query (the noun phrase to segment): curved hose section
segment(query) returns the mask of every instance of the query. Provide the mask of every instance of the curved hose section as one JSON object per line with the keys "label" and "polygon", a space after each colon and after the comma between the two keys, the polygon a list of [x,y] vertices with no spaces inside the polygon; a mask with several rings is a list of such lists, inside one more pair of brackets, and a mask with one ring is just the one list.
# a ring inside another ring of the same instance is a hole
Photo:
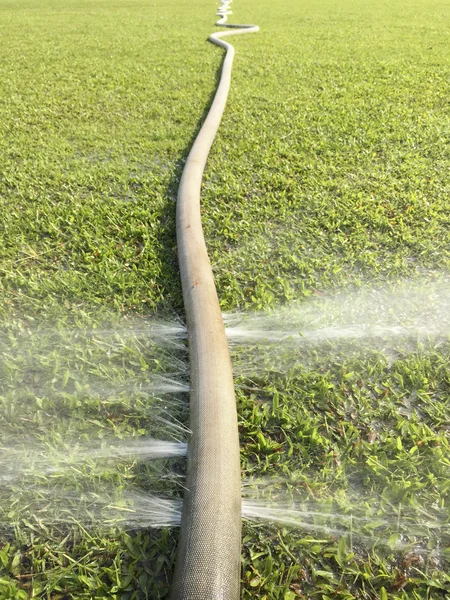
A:
{"label": "curved hose section", "polygon": [[[179,263],[189,340],[191,382],[190,387],[190,426],[192,433],[188,448],[187,478],[177,559],[171,593],[172,600],[238,600],[239,594],[241,535],[241,492],[239,443],[234,385],[227,341],[216,289],[203,235],[200,212],[200,192],[204,167],[223,114],[230,86],[234,47],[221,39],[226,36],[259,31],[257,26],[226,25],[234,29],[213,34],[208,39],[226,50],[220,81],[211,108],[187,158],[179,187],[177,207],[177,238]],[[224,25],[230,12],[231,0],[221,0],[217,25]]]}

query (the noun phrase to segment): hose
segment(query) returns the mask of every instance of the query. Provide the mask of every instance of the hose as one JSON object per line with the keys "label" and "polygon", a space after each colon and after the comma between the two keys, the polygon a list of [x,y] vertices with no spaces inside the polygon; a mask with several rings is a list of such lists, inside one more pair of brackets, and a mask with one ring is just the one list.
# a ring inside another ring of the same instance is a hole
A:
{"label": "hose", "polygon": [[[226,50],[220,80],[211,108],[186,160],[178,192],[176,224],[179,265],[187,323],[190,363],[190,428],[192,432],[188,446],[186,491],[184,495],[180,537],[171,594],[172,600],[238,600],[240,593],[241,511],[241,492],[239,442],[236,405],[231,364],[222,316],[203,234],[200,213],[200,190],[206,161],[221,120],[229,91],[234,50],[233,46],[221,39],[226,36],[259,31],[259,27],[247,25],[226,25],[234,29],[212,34],[208,40]],[[221,0],[216,25],[225,25],[229,11],[231,0]]]}

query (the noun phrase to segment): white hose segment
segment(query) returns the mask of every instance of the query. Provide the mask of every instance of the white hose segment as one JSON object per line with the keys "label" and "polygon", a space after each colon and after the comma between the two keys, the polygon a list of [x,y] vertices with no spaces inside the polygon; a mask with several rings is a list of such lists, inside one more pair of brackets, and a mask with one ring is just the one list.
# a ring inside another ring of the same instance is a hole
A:
{"label": "white hose segment", "polygon": [[234,48],[220,38],[227,36],[259,31],[259,27],[248,25],[226,25],[231,0],[221,0],[217,25],[225,25],[233,30],[215,33],[208,37],[210,41],[226,50],[219,84],[211,108],[187,158],[179,187],[177,207],[177,234],[178,254],[188,332],[191,376],[190,389],[190,428],[192,433],[188,448],[187,478],[177,559],[171,593],[172,600],[237,600],[239,596],[241,537],[241,488],[238,425],[232,370],[222,316],[203,234],[200,213],[200,192],[205,164],[224,111],[229,90]]}

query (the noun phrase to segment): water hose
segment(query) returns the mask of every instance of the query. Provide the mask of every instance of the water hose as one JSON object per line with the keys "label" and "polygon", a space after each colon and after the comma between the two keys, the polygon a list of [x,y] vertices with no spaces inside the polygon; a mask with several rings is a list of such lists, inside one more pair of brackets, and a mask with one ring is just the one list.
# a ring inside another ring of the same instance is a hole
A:
{"label": "water hose", "polygon": [[240,593],[241,512],[241,488],[238,425],[232,370],[223,321],[202,229],[200,210],[200,191],[205,164],[223,114],[229,90],[234,52],[234,47],[221,39],[227,36],[258,31],[259,27],[248,25],[225,25],[232,0],[222,0],[217,14],[221,17],[216,23],[233,29],[212,34],[208,40],[226,50],[220,79],[212,105],[186,161],[179,188],[176,215],[178,255],[187,325],[190,362],[190,428],[192,432],[188,447],[186,490],[184,496],[179,546],[171,592],[171,600],[238,600]]}

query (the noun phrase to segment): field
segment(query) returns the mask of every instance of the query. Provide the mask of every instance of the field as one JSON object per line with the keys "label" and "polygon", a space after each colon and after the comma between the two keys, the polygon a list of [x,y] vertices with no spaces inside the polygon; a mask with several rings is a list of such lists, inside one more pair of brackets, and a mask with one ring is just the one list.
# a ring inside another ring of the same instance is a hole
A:
{"label": "field", "polygon": [[[33,471],[33,457],[49,448],[58,455],[108,442],[138,442],[140,437],[169,435],[163,417],[155,422],[156,403],[126,390],[127,381],[141,386],[155,373],[185,377],[183,348],[166,348],[128,332],[147,327],[151,316],[182,318],[182,301],[176,261],[175,198],[182,165],[215,88],[222,52],[204,41],[213,28],[216,4],[202,0],[190,4],[171,1],[143,2],[0,0],[0,159],[1,229],[0,430],[4,485],[15,469],[11,451],[28,467],[1,491],[0,599],[166,598],[176,547],[177,529],[101,529],[94,497],[109,497],[109,505],[119,502],[113,490],[133,488],[180,496],[180,485],[161,476],[167,466],[182,472],[183,460],[178,457],[157,466],[139,460],[99,461],[94,456],[69,470]],[[231,22],[258,23],[261,32],[232,39],[237,51],[228,107],[207,168],[203,190],[203,222],[223,311],[262,311],[323,297],[347,297],[357,290],[412,280],[444,290],[450,266],[449,134],[450,6],[442,0],[406,2],[235,0]],[[337,355],[332,344],[309,363],[298,349],[285,360],[280,349],[259,358],[263,365],[237,379],[244,480],[263,480],[252,492],[277,502],[292,501],[307,515],[309,527],[244,524],[242,598],[284,599],[450,599],[449,458],[450,387],[449,346],[446,340],[398,354],[394,362],[377,350]],[[71,513],[82,504],[92,523],[44,520],[49,492]],[[99,394],[82,386],[88,382],[121,391]],[[237,361],[257,362],[254,348],[246,348]],[[186,419],[184,407],[174,403],[180,422]]]}

